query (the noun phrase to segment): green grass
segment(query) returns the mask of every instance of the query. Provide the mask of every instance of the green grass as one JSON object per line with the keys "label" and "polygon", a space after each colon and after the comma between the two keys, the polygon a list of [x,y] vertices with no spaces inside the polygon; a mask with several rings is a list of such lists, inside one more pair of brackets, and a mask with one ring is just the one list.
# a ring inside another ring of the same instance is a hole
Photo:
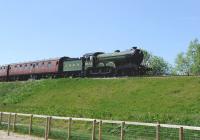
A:
{"label": "green grass", "polygon": [[150,78],[143,78],[106,79],[67,79],[45,80],[21,82],[0,83],[0,111],[41,114],[65,116],[80,117],[85,117],[103,119],[128,120],[129,121],[155,122],[179,124],[192,125],[200,125],[200,77],[172,77]]}

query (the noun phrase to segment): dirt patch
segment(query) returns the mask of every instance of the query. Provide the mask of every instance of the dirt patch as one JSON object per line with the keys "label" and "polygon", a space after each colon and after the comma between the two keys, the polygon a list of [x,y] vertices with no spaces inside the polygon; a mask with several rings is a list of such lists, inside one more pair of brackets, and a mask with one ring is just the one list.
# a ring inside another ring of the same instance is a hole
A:
{"label": "dirt patch", "polygon": [[14,133],[10,133],[10,136],[7,136],[7,132],[5,131],[0,131],[0,140],[44,140],[44,138],[32,137],[33,136],[22,135]]}

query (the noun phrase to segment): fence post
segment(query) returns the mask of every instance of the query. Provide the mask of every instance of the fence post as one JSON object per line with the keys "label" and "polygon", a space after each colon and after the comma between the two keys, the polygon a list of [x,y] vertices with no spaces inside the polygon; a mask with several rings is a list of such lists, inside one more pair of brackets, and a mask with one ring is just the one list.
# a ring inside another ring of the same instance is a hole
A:
{"label": "fence post", "polygon": [[49,122],[48,127],[49,125],[48,132],[50,136],[51,131],[51,127],[52,117],[49,117]]}
{"label": "fence post", "polygon": [[97,140],[102,140],[102,120],[100,120],[99,123],[99,139]]}
{"label": "fence post", "polygon": [[15,112],[13,120],[13,132],[15,132],[16,125],[16,121],[17,115]]}
{"label": "fence post", "polygon": [[160,126],[159,121],[156,127],[156,140],[160,140]]}
{"label": "fence post", "polygon": [[124,130],[125,122],[122,122],[121,125],[121,140],[124,140],[124,136],[125,134]]}
{"label": "fence post", "polygon": [[8,125],[7,134],[9,137],[10,133],[10,126],[11,118],[11,114],[10,112],[8,119]]}
{"label": "fence post", "polygon": [[1,111],[0,116],[0,126],[2,122],[3,113]]}
{"label": "fence post", "polygon": [[182,131],[184,131],[182,126],[181,128],[180,126],[179,131],[179,140],[184,140],[184,132]]}
{"label": "fence post", "polygon": [[46,122],[45,135],[45,140],[48,140],[48,136],[49,134],[48,129],[49,131],[49,125],[48,127],[49,123],[49,117],[46,118]]}
{"label": "fence post", "polygon": [[95,138],[96,128],[96,120],[93,121],[92,134],[92,140],[93,140],[97,139]]}
{"label": "fence post", "polygon": [[32,127],[33,115],[30,115],[30,119],[29,130],[29,135],[31,135],[32,129]]}
{"label": "fence post", "polygon": [[70,140],[71,138],[71,128],[72,122],[72,118],[69,118],[68,123],[68,136],[67,140]]}

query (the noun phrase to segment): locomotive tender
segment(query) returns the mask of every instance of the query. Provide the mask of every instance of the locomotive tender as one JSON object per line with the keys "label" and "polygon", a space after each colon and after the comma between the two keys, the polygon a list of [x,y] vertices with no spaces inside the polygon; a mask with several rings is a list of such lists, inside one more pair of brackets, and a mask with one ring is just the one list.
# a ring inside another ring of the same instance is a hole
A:
{"label": "locomotive tender", "polygon": [[102,52],[88,53],[79,58],[62,57],[53,59],[37,61],[22,63],[11,64],[3,66],[0,66],[0,81],[26,80],[31,79],[38,79],[52,77],[52,78],[65,77],[73,76],[74,77],[92,77],[123,76],[127,76],[142,75],[145,71],[145,67],[141,65],[144,56],[142,50],[136,48],[138,47],[134,47],[130,49],[122,52],[118,50],[113,53],[104,53]]}

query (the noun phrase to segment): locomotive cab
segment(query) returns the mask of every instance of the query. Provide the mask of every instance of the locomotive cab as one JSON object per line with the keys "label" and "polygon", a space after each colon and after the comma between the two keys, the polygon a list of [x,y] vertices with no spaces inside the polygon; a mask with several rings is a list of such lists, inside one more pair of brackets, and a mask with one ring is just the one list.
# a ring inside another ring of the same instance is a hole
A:
{"label": "locomotive cab", "polygon": [[105,54],[102,52],[96,52],[94,53],[88,53],[84,55],[83,54],[83,58],[85,62],[85,66],[87,67],[91,67],[92,65],[92,67],[96,67],[97,60],[97,56],[100,54]]}

